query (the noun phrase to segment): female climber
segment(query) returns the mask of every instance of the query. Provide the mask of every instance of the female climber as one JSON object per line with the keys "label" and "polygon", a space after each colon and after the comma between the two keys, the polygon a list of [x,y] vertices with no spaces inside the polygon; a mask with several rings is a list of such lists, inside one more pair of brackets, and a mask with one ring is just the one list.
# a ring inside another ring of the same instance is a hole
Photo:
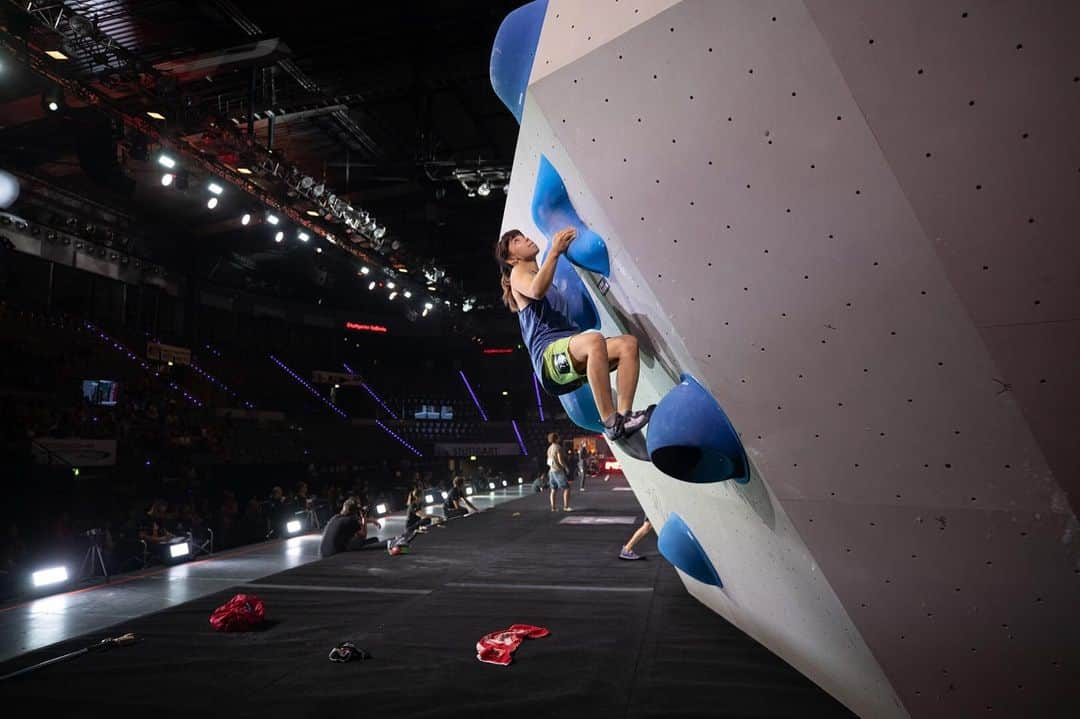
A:
{"label": "female climber", "polygon": [[[495,253],[500,269],[503,300],[510,311],[517,314],[524,342],[528,348],[536,375],[547,392],[554,395],[564,394],[586,382],[590,385],[606,438],[615,442],[629,437],[646,425],[655,406],[639,411],[631,411],[640,365],[637,339],[630,335],[605,338],[596,330],[581,330],[570,318],[566,299],[553,283],[558,257],[566,252],[576,233],[571,227],[554,234],[551,250],[541,266],[537,261],[539,246],[517,229],[509,230],[497,241]],[[608,375],[616,370],[618,409],[614,405]]]}

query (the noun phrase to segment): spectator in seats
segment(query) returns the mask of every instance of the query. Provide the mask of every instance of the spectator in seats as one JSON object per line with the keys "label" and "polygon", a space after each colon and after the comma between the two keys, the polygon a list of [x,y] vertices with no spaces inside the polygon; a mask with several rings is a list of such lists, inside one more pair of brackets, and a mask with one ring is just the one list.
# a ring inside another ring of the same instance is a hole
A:
{"label": "spectator in seats", "polygon": [[267,502],[267,508],[265,513],[268,523],[266,536],[282,535],[284,526],[289,520],[294,511],[291,502],[285,497],[283,489],[279,486],[274,486]]}
{"label": "spectator in seats", "polygon": [[163,555],[161,547],[172,542],[176,537],[166,528],[167,504],[164,500],[155,500],[140,523],[138,534],[138,538],[146,543],[147,553]]}
{"label": "spectator in seats", "polygon": [[320,546],[320,556],[325,558],[344,551],[358,550],[364,547],[378,542],[378,537],[368,537],[366,528],[369,523],[379,526],[377,522],[369,519],[363,514],[358,499],[350,496],[343,504],[341,511],[331,518],[324,529]]}
{"label": "spectator in seats", "polygon": [[293,499],[293,503],[297,512],[308,508],[310,500],[308,483],[304,481],[300,481],[296,486],[296,490]]}
{"label": "spectator in seats", "polygon": [[556,512],[556,493],[558,489],[563,489],[563,511],[573,511],[569,504],[570,490],[568,470],[564,451],[560,443],[558,434],[553,432],[547,436],[549,444],[547,452],[547,457],[550,494],[549,495],[551,512]]}
{"label": "spectator in seats", "polygon": [[27,556],[27,548],[20,535],[18,526],[15,521],[10,521],[6,528],[0,550],[0,574],[6,579],[14,575],[25,563]]}
{"label": "spectator in seats", "polygon": [[447,519],[454,517],[463,516],[469,513],[475,513],[479,511],[467,498],[463,488],[464,480],[462,476],[458,475],[453,478],[452,483],[452,487],[444,504],[444,512]]}
{"label": "spectator in seats", "polygon": [[239,507],[234,490],[226,489],[223,493],[223,498],[219,513],[218,533],[220,534],[220,546],[232,546],[236,536],[236,531],[239,518]]}
{"label": "spectator in seats", "polygon": [[261,502],[253,496],[248,502],[238,527],[239,543],[247,543],[265,539],[267,532],[267,519]]}

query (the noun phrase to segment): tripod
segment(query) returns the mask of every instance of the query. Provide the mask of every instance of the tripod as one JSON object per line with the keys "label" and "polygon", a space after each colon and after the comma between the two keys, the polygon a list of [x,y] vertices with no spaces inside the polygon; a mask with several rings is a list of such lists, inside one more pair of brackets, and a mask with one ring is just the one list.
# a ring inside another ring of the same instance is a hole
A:
{"label": "tripod", "polygon": [[97,538],[98,534],[89,535],[91,539],[91,543],[87,550],[82,563],[80,573],[80,577],[85,578],[95,576],[99,565],[103,575],[107,580],[109,576]]}

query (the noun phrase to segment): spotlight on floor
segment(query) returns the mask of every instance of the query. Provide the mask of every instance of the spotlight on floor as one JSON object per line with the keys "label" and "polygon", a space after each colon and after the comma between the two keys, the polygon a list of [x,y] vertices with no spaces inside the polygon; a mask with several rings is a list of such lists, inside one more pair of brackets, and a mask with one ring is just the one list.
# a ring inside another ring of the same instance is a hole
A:
{"label": "spotlight on floor", "polygon": [[66,567],[55,567],[36,571],[32,573],[32,581],[35,588],[53,585],[66,582],[69,577]]}
{"label": "spotlight on floor", "polygon": [[286,523],[286,531],[290,534],[296,534],[301,531],[302,525],[299,520],[292,520]]}
{"label": "spotlight on floor", "polygon": [[425,503],[429,505],[431,505],[435,503],[435,499],[434,495],[429,493],[425,495]]}
{"label": "spotlight on floor", "polygon": [[376,505],[376,513],[379,515],[383,515],[387,513],[388,506],[384,503],[380,503]]}
{"label": "spotlight on floor", "polygon": [[188,542],[179,542],[181,543],[170,544],[169,549],[170,559],[179,559],[190,555],[190,547]]}

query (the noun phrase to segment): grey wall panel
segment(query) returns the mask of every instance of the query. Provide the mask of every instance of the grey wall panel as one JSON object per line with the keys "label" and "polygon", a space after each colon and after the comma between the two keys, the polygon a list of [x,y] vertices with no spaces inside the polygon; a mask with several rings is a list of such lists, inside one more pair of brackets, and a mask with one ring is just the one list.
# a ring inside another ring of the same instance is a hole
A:
{"label": "grey wall panel", "polygon": [[[583,49],[575,60],[534,80],[529,93],[552,136],[523,137],[519,150],[552,152],[584,219],[608,238],[614,258],[612,293],[624,305],[639,305],[635,326],[671,369],[698,371],[741,431],[759,480],[768,487],[778,527],[789,517],[793,528],[766,556],[780,563],[798,536],[911,715],[953,717],[989,711],[1063,717],[1078,696],[1064,676],[1080,674],[1080,631],[1063,610],[1080,599],[1076,522],[1066,494],[1080,486],[1080,390],[1076,379],[1080,278],[1076,241],[1080,106],[1080,54],[1072,38],[1079,6],[1072,3],[953,3],[713,2],[686,0],[590,49],[566,26],[546,23],[538,59],[550,43]],[[765,613],[733,589],[720,598],[688,580],[688,588],[864,715],[874,717],[872,679],[847,672],[802,641],[832,635],[802,627],[769,626],[789,614],[781,598]],[[783,572],[729,555],[722,545],[740,533],[765,543],[759,512],[742,523],[716,495],[702,495],[631,464],[634,489],[670,506],[694,500],[697,521],[733,522],[708,530],[710,554],[743,581],[784,591]],[[813,594],[823,628],[836,619],[800,566],[799,586]],[[591,23],[602,23],[607,5],[590,3]],[[522,187],[517,165],[510,200],[532,188]],[[665,382],[650,375],[643,384],[662,394]]]}

